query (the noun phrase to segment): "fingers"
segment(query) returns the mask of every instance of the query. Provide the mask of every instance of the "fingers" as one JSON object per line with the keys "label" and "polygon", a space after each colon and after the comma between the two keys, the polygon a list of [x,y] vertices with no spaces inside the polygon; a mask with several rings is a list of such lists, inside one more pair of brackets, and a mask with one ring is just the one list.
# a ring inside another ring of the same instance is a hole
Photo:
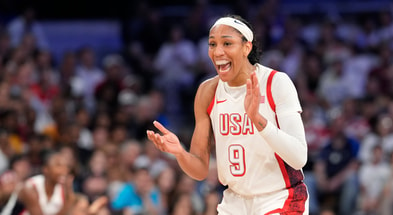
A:
{"label": "fingers", "polygon": [[162,151],[165,151],[164,143],[163,138],[161,135],[150,130],[148,130],[147,133],[148,139],[153,142],[158,149]]}
{"label": "fingers", "polygon": [[251,95],[253,90],[252,87],[252,83],[251,79],[247,79],[246,85],[247,87],[247,92],[246,90],[247,95]]}
{"label": "fingers", "polygon": [[153,125],[161,132],[163,133],[161,134],[165,134],[164,135],[170,132],[170,131],[165,128],[162,124],[157,121],[153,121]]}
{"label": "fingers", "polygon": [[254,93],[258,93],[259,91],[259,83],[255,72],[254,71],[251,75],[252,86],[253,90]]}
{"label": "fingers", "polygon": [[259,89],[259,82],[255,72],[253,72],[250,76],[250,77],[247,81],[247,94],[249,95],[258,96],[260,94]]}

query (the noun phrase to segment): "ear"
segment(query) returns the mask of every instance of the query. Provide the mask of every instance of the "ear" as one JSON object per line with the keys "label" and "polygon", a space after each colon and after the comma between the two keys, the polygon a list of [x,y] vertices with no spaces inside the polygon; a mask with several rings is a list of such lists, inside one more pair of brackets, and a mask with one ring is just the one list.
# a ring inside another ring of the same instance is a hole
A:
{"label": "ear", "polygon": [[244,46],[243,51],[243,53],[247,58],[248,56],[249,55],[251,51],[253,46],[252,44],[253,43],[248,41],[244,44],[243,48]]}

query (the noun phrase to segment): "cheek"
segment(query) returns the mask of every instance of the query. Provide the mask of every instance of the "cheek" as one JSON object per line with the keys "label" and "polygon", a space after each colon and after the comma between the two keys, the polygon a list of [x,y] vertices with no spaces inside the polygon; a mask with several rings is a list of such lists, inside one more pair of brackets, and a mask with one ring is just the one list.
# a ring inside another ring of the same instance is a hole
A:
{"label": "cheek", "polygon": [[213,50],[212,52],[209,48],[208,55],[209,57],[212,61],[214,64],[213,59]]}

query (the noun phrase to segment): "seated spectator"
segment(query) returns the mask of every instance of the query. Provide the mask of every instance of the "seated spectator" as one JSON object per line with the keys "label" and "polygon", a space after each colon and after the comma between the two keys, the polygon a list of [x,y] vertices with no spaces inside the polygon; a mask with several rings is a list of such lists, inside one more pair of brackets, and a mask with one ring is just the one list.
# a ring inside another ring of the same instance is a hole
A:
{"label": "seated spectator", "polygon": [[21,214],[23,212],[24,208],[22,204],[18,201],[18,196],[20,191],[22,187],[22,184],[18,177],[16,173],[11,170],[10,170],[0,175],[0,214],[5,215]]}
{"label": "seated spectator", "polygon": [[134,176],[133,180],[123,186],[119,193],[111,203],[112,209],[119,211],[122,211],[126,214],[157,214],[160,207],[159,191],[156,188],[152,178],[149,173],[148,169],[143,167],[135,168]]}
{"label": "seated spectator", "polygon": [[389,164],[390,169],[390,173],[389,177],[385,183],[382,191],[381,194],[378,199],[379,200],[378,211],[380,215],[389,215],[393,214],[393,207],[392,209],[393,201],[393,156],[393,152],[390,156]]}
{"label": "seated spectator", "polygon": [[[197,190],[197,182],[186,174],[184,173],[179,173],[174,193],[170,201],[169,210],[170,213],[179,210],[182,212],[199,215],[203,213],[204,209],[204,201],[202,196],[200,196]],[[178,210],[178,207],[183,208]],[[192,208],[186,208],[190,206]],[[181,214],[180,212],[175,214]]]}
{"label": "seated spectator", "polygon": [[[357,155],[359,147],[359,144],[357,140],[345,135],[343,127],[343,118],[339,116],[340,117],[335,118],[330,126],[331,133],[331,137],[327,145],[323,147],[314,165],[314,175],[316,178],[316,187],[322,207],[328,206],[332,208],[340,215],[346,215],[350,214],[355,210],[358,191],[357,175],[358,163]],[[314,188],[311,184],[308,189],[312,189]]]}
{"label": "seated spectator", "polygon": [[366,163],[372,161],[373,151],[373,147],[381,143],[383,154],[385,160],[389,160],[389,156],[393,151],[393,131],[392,133],[393,125],[393,120],[389,115],[385,114],[379,114],[369,121],[371,121],[372,130],[366,134],[362,141],[359,153],[359,156],[362,162]]}
{"label": "seated spectator", "polygon": [[118,96],[122,89],[125,87],[123,81],[128,70],[121,55],[114,54],[106,55],[103,61],[103,69],[105,73],[105,78],[98,83],[95,89],[94,93],[95,99],[97,102],[97,106],[99,106],[99,109],[107,110],[112,116],[117,109],[118,101]]}
{"label": "seated spectator", "polygon": [[360,209],[362,213],[369,214],[377,214],[379,208],[380,202],[380,198],[382,194],[382,191],[390,176],[391,170],[389,164],[385,161],[381,145],[376,145],[372,150],[372,158],[371,162],[368,162],[361,165],[359,171],[360,195]]}
{"label": "seated spectator", "polygon": [[42,174],[36,175],[28,179],[20,192],[19,199],[25,207],[25,211],[31,214],[65,214],[72,208],[75,198],[74,193],[70,184],[72,183],[72,179],[69,174],[68,162],[60,152],[54,152],[50,151],[45,156],[42,170]]}

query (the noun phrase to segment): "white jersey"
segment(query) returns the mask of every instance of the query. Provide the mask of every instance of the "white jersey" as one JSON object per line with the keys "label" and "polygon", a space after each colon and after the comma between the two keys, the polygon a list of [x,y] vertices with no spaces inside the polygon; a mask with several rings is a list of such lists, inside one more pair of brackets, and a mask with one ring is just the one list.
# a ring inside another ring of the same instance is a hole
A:
{"label": "white jersey", "polygon": [[[40,206],[41,209],[44,215],[54,215],[58,213],[62,208],[64,204],[64,194],[62,186],[59,184],[56,185],[52,196],[48,197],[45,190],[45,177],[42,175],[37,175],[28,179],[26,182],[28,186],[33,186],[36,190],[38,194],[38,199]],[[30,214],[26,212],[22,214],[25,215]]]}
{"label": "white jersey", "polygon": [[[210,107],[209,112],[215,137],[218,175],[220,182],[224,185],[228,185],[229,188],[236,193],[243,196],[254,196],[277,192],[292,188],[301,183],[302,185],[303,175],[302,170],[295,170],[285,163],[272,149],[260,134],[247,115],[244,108],[244,102],[246,91],[246,85],[235,87],[230,87],[224,82],[220,80],[218,83],[214,100]],[[256,73],[259,81],[259,85],[261,93],[260,112],[268,121],[278,127],[276,119],[275,113],[269,105],[268,98],[266,92],[267,81],[272,69],[257,64]],[[301,108],[299,102],[288,108],[292,111],[300,112]],[[273,77],[280,80],[286,73],[277,74]],[[288,89],[278,89],[289,93],[295,88],[288,87]],[[307,197],[305,185],[301,192]]]}

